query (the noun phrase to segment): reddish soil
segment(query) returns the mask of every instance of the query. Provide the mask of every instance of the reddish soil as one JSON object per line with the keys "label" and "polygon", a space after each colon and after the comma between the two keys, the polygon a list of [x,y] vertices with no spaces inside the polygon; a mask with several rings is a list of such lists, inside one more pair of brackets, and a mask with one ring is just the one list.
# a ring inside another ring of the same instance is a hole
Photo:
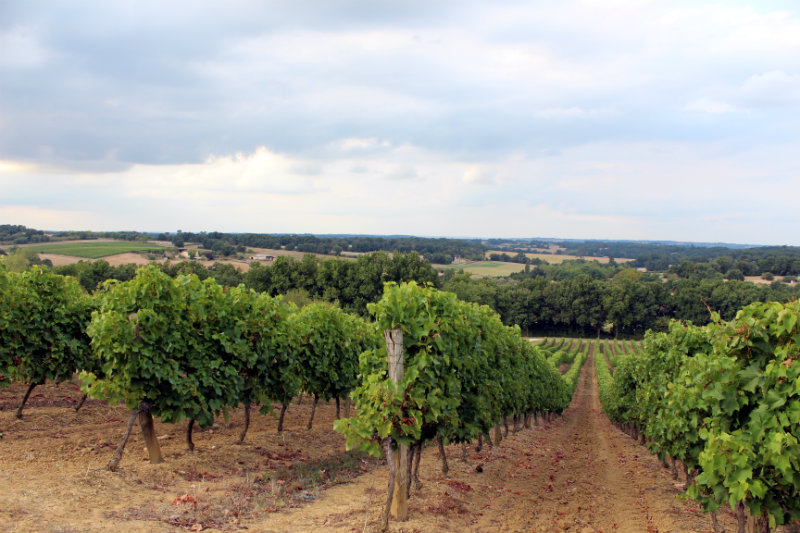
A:
{"label": "reddish soil", "polygon": [[[234,444],[242,425],[242,409],[233,411],[229,424],[221,423],[195,434],[196,453],[186,452],[183,437],[185,425],[155,424],[166,462],[155,466],[148,463],[139,431],[135,429],[117,474],[104,470],[124,429],[128,411],[90,399],[77,415],[70,409],[81,396],[72,383],[37,388],[21,421],[15,420],[12,408],[25,391],[21,384],[0,391],[0,432],[5,433],[0,445],[0,528],[5,531],[137,531],[219,530],[360,532],[377,530],[389,473],[375,461],[343,453],[343,439],[330,429],[334,416],[333,404],[318,407],[314,430],[304,429],[311,402],[291,406],[287,414],[287,431],[278,436],[273,417],[256,415],[244,446]],[[433,531],[530,531],[629,532],[710,531],[710,521],[694,503],[678,500],[679,486],[645,448],[614,427],[600,411],[592,354],[584,366],[572,406],[554,421],[512,433],[495,447],[478,452],[471,446],[463,463],[461,446],[448,446],[449,477],[442,476],[436,447],[424,449],[420,471],[423,489],[412,492],[408,522],[390,522],[390,532]],[[735,526],[729,512],[720,517],[729,531]]]}

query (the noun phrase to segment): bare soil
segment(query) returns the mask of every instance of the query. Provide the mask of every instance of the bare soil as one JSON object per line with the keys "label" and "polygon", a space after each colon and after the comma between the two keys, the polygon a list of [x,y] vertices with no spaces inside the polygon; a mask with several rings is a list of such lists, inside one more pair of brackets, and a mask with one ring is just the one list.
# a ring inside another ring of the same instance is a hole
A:
{"label": "bare soil", "polygon": [[[36,388],[21,420],[14,419],[13,408],[25,392],[20,383],[0,391],[0,505],[0,531],[236,531],[311,531],[356,532],[377,530],[389,473],[379,461],[344,452],[343,439],[331,429],[336,410],[332,403],[318,407],[313,430],[305,429],[311,401],[289,407],[284,434],[277,434],[274,418],[255,414],[245,444],[234,444],[242,426],[242,408],[231,413],[230,422],[195,432],[196,452],[186,452],[184,438],[185,424],[155,424],[166,462],[158,465],[149,464],[139,430],[135,429],[117,473],[105,469],[123,432],[129,411],[90,399],[77,416],[71,408],[82,396],[73,383]],[[420,471],[423,489],[412,491],[408,522],[390,522],[390,532],[446,531],[526,531],[631,532],[710,531],[710,519],[693,503],[676,499],[680,487],[652,454],[611,424],[600,411],[592,354],[584,366],[572,406],[554,421],[512,433],[498,445],[478,452],[470,445],[462,462],[462,448],[455,444],[446,448],[451,473],[443,476],[436,447],[424,449]],[[735,524],[730,513],[723,513],[721,521],[730,531]]]}

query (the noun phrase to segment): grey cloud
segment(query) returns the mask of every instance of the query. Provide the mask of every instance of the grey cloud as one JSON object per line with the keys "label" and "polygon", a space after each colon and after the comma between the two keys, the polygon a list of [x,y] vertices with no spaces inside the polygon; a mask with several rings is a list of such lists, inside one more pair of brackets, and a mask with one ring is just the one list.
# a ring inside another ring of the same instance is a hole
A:
{"label": "grey cloud", "polygon": [[[116,170],[135,163],[178,163],[203,161],[208,155],[253,151],[261,145],[280,152],[331,157],[331,144],[347,138],[378,138],[395,146],[407,143],[450,154],[453,159],[497,158],[516,151],[537,155],[598,140],[722,140],[743,145],[785,135],[796,138],[796,116],[702,118],[679,110],[698,96],[698,85],[711,86],[753,68],[753,58],[735,67],[737,57],[723,58],[721,68],[709,70],[710,58],[655,56],[662,63],[646,63],[639,32],[617,32],[598,23],[593,34],[585,35],[586,19],[570,26],[569,5],[558,10],[559,18],[535,17],[541,7],[519,2],[492,4],[465,2],[455,9],[443,3],[354,1],[339,3],[317,0],[313,2],[247,2],[137,3],[122,7],[116,3],[29,2],[3,3],[0,26],[4,33],[24,26],[33,28],[45,65],[3,68],[2,76],[0,158],[34,160],[81,170]],[[525,70],[498,77],[488,65],[474,65],[467,49],[436,57],[429,46],[450,47],[454,28],[486,45],[535,46],[549,53],[554,61],[570,61],[572,68],[597,68],[596,82],[586,85],[568,78],[559,82]],[[409,43],[378,51],[343,44],[342,54],[324,62],[311,57],[301,64],[284,59],[291,50],[257,48],[259,43],[282,42],[279,37],[304,32],[322,39],[363,31],[399,31]],[[620,56],[630,60],[632,70],[640,60],[650,79],[617,80],[612,73]],[[754,78],[750,100],[769,98],[779,80]],[[615,109],[612,114],[546,114],[552,109]],[[698,73],[698,80],[684,78],[678,68]],[[504,10],[529,16],[503,18]],[[242,50],[243,43],[255,43],[255,48]]]}

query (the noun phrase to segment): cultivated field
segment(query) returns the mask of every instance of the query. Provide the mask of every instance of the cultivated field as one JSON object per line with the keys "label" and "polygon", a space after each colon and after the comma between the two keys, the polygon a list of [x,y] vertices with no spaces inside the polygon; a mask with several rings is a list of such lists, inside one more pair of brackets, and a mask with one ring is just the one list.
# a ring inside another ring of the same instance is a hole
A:
{"label": "cultivated field", "polygon": [[84,258],[89,259],[97,259],[118,254],[140,252],[155,252],[159,253],[163,251],[165,247],[157,245],[146,243],[126,241],[88,241],[84,242],[56,243],[40,244],[28,247],[39,253],[46,254],[54,254]]}
{"label": "cultivated field", "polygon": [[[531,259],[538,259],[546,261],[550,264],[559,264],[565,261],[583,259],[589,261],[593,261],[594,260],[604,264],[609,262],[609,257],[600,257],[580,256],[564,254],[544,253],[525,253],[525,256]],[[487,259],[493,254],[498,254],[505,253],[512,256],[517,254],[506,251],[498,250],[493,250],[486,252]],[[616,263],[625,263],[635,260],[631,258],[615,258]]]}
{"label": "cultivated field", "polygon": [[517,263],[490,261],[477,261],[468,263],[445,265],[438,264],[432,265],[435,269],[442,271],[449,270],[462,270],[476,277],[504,277],[514,273],[521,272],[526,265]]}

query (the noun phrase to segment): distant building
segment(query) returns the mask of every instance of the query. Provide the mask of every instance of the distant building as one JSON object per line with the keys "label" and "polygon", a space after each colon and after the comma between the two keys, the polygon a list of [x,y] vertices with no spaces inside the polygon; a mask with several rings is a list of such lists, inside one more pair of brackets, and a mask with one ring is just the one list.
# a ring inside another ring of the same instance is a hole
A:
{"label": "distant building", "polygon": [[275,256],[267,254],[257,254],[250,257],[250,260],[255,261],[262,261],[271,262],[275,260]]}

